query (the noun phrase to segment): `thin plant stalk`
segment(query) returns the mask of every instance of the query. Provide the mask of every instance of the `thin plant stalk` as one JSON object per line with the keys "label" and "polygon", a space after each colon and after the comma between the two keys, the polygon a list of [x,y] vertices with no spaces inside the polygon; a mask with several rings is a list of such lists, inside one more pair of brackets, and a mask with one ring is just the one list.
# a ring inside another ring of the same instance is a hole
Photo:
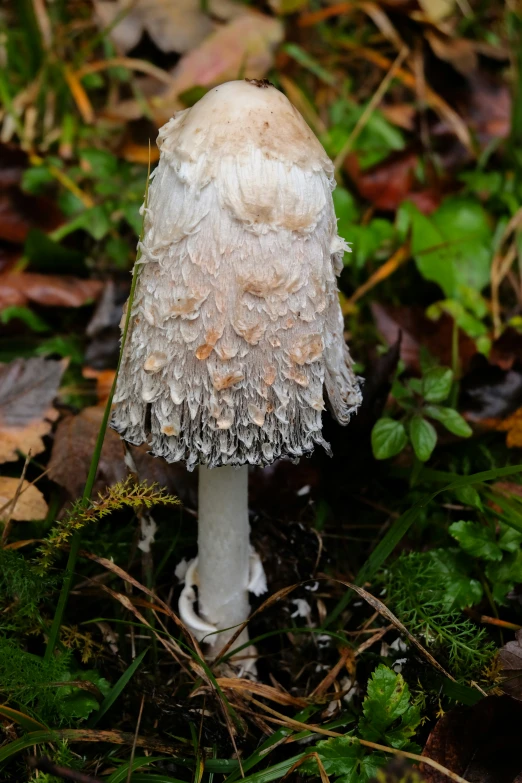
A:
{"label": "thin plant stalk", "polygon": [[[147,179],[144,198],[144,210],[136,260],[133,271],[132,279],[116,372],[106,404],[103,417],[97,438],[86,482],[82,496],[82,506],[86,507],[90,500],[95,481],[111,410],[113,398],[122,361],[126,341],[130,326],[132,307],[139,271],[139,262],[141,255],[141,243],[143,239],[150,177],[150,141],[149,144],[149,159]],[[61,591],[47,642],[44,660],[48,661],[52,658],[58,639],[65,610],[72,585],[75,567],[79,552],[81,541],[81,532],[77,531],[72,538],[69,555],[65,570]]]}

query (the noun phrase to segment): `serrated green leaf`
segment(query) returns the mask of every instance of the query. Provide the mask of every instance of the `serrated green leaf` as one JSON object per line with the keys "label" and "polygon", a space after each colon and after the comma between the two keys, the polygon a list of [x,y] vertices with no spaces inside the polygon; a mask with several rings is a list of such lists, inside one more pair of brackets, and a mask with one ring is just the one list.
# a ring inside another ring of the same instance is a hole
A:
{"label": "serrated green leaf", "polygon": [[498,543],[500,548],[507,552],[516,553],[520,548],[522,544],[522,533],[502,523],[500,524],[501,534]]}
{"label": "serrated green leaf", "polygon": [[410,694],[408,686],[401,675],[396,673],[381,663],[374,671],[368,683],[368,691],[363,703],[363,716],[359,723],[359,732],[362,738],[374,742],[382,742],[395,748],[402,749],[411,748],[411,738],[414,734],[420,722],[420,713],[418,708],[410,704]]}
{"label": "serrated green leaf", "polygon": [[372,430],[371,437],[371,441],[373,453],[376,459],[380,460],[392,457],[399,453],[405,446],[407,442],[407,438],[406,431],[402,423],[389,418],[382,418],[377,421]]}
{"label": "serrated green leaf", "polygon": [[457,411],[451,408],[433,405],[429,405],[424,408],[425,415],[441,423],[447,430],[456,435],[462,437],[470,437],[473,431],[469,425]]}
{"label": "serrated green leaf", "polygon": [[482,558],[491,561],[498,561],[502,559],[502,552],[496,540],[495,530],[481,523],[469,521],[459,521],[450,525],[449,530],[450,534],[458,541],[464,551],[473,556]]}
{"label": "serrated green leaf", "polygon": [[422,379],[422,392],[424,399],[428,402],[441,402],[449,396],[453,379],[453,373],[451,369],[442,367],[433,367],[426,372]]}
{"label": "serrated green leaf", "polygon": [[417,415],[413,417],[410,423],[409,432],[413,448],[418,459],[423,462],[427,461],[430,457],[437,443],[437,434],[435,429],[431,423]]}

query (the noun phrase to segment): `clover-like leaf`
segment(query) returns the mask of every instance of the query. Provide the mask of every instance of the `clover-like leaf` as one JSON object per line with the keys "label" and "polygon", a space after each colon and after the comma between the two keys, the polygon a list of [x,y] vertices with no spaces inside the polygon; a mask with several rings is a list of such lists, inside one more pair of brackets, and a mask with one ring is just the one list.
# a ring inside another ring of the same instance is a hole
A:
{"label": "clover-like leaf", "polygon": [[372,430],[371,441],[374,457],[379,460],[390,458],[401,452],[407,443],[407,438],[406,431],[402,423],[388,418],[382,418],[377,421]]}

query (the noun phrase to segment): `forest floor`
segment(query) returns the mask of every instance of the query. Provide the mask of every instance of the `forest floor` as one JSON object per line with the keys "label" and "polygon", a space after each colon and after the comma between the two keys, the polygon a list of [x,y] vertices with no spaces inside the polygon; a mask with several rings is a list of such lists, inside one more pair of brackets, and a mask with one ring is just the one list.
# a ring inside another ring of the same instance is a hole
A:
{"label": "forest floor", "polygon": [[[398,781],[505,783],[522,780],[522,453],[522,10],[516,0],[504,4],[470,0],[370,0],[324,4],[317,0],[278,0],[246,4],[232,0],[137,0],[129,9],[124,2],[22,0],[0,15],[0,781],[143,783],[268,783],[275,780]],[[211,85],[244,76],[270,79],[299,109],[334,161],[338,186],[334,194],[340,235],[353,245],[339,280],[347,340],[364,384],[364,405],[346,429],[325,413],[324,429],[334,457],[318,451],[296,465],[284,461],[250,472],[251,537],[265,567],[270,593],[253,600],[249,632],[258,650],[257,681],[248,683],[230,668],[208,665],[175,614],[180,590],[175,568],[196,553],[197,476],[133,447],[137,472],[129,477],[121,439],[105,425],[119,352],[119,321],[130,287],[148,168],[157,162],[156,131],[176,110],[193,105]],[[140,522],[146,510],[158,525],[150,551],[140,549]]]}

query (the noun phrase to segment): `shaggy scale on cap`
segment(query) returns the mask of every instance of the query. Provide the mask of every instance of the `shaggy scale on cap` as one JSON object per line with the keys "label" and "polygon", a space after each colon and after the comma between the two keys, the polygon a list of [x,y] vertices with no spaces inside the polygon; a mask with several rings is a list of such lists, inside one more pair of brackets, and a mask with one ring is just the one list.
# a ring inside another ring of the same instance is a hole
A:
{"label": "shaggy scale on cap", "polygon": [[283,455],[296,460],[320,444],[329,449],[321,434],[324,388],[336,420],[345,425],[362,398],[344,337],[336,280],[347,245],[338,236],[331,192],[334,186],[332,164],[318,140],[286,97],[267,82],[235,81],[214,88],[191,108],[177,113],[159,132],[160,160],[150,186],[139,277],[133,307],[131,327],[118,380],[112,426],[131,444],[149,443],[152,453],[170,462],[185,461],[190,470],[196,465],[267,465]]}

